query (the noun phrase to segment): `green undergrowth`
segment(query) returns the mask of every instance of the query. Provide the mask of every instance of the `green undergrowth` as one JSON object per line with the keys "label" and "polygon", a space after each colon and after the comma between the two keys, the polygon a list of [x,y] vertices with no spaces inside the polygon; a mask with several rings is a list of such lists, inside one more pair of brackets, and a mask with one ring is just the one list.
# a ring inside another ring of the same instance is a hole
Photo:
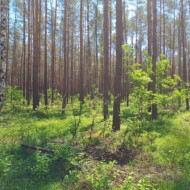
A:
{"label": "green undergrowth", "polygon": [[[157,120],[151,121],[149,114],[145,114],[140,120],[137,116],[136,111],[133,103],[128,108],[125,102],[122,103],[121,110],[121,131],[113,133],[111,129],[112,123],[112,104],[110,104],[110,117],[105,123],[102,114],[102,101],[99,97],[92,100],[88,97],[85,100],[85,104],[81,106],[78,102],[77,98],[74,98],[73,103],[69,102],[65,110],[61,110],[61,101],[58,96],[55,103],[47,107],[41,106],[37,111],[32,111],[32,107],[27,107],[23,99],[18,100],[19,94],[16,94],[15,100],[12,105],[8,99],[0,116],[0,190],[28,190],[32,189],[39,190],[67,190],[71,189],[86,190],[105,190],[109,189],[114,190],[142,190],[146,189],[175,190],[185,190],[190,188],[190,112],[165,110],[160,112]],[[43,148],[47,150],[54,150],[53,154],[22,147],[22,144]]]}

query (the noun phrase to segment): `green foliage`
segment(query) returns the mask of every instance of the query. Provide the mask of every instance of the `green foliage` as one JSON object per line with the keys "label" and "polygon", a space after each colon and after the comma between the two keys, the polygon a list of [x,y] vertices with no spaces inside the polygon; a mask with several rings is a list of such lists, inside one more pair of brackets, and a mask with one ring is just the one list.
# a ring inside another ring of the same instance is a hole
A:
{"label": "green foliage", "polygon": [[112,180],[113,175],[112,170],[114,168],[115,162],[109,162],[109,164],[105,164],[104,162],[99,162],[99,163],[91,174],[87,175],[86,179],[92,184],[93,188],[93,189],[97,190],[101,189],[104,190],[109,189],[110,184]]}
{"label": "green foliage", "polygon": [[[152,93],[149,87],[152,82],[151,77],[152,79],[152,58],[145,54],[146,58],[146,68],[144,69],[141,64],[136,63],[132,65],[128,66],[129,74],[131,78],[132,88],[132,96],[136,98],[136,102],[135,107],[137,107],[137,118],[141,119],[143,115],[148,114],[147,110],[153,103],[156,104],[162,108],[167,109],[172,109],[176,110],[178,107],[179,103],[179,97],[181,98],[185,96],[188,97],[188,95],[187,88],[182,88],[179,92],[178,87],[178,85],[181,80],[179,76],[175,75],[174,74],[173,78],[168,75],[170,69],[170,65],[169,60],[165,58],[165,56],[161,54],[160,56],[160,60],[156,64],[157,69],[156,70],[156,87],[157,93],[153,94]],[[131,55],[128,53],[131,51],[130,46],[126,44],[127,45],[123,45],[123,48],[127,54],[127,56],[123,59],[128,60]]]}
{"label": "green foliage", "polygon": [[[22,102],[22,93],[19,92],[15,99],[15,107],[11,107],[10,97],[7,97],[7,104],[4,110],[0,114],[0,150],[2,154],[0,156],[0,189],[5,190],[17,189],[21,190],[28,189],[44,190],[66,189],[71,190],[76,189],[80,190],[107,189],[119,190],[124,189],[187,189],[190,183],[190,166],[189,117],[189,113],[176,112],[170,111],[172,102],[172,110],[177,109],[178,99],[187,97],[189,92],[185,88],[177,89],[176,87],[180,79],[176,76],[167,80],[165,75],[162,79],[162,91],[154,95],[154,99],[160,107],[160,118],[154,121],[150,121],[147,109],[150,101],[148,100],[152,95],[147,90],[147,86],[150,81],[150,75],[145,72],[138,64],[129,68],[131,74],[132,94],[130,98],[130,106],[126,108],[126,103],[122,101],[121,108],[121,131],[114,133],[111,130],[112,114],[113,104],[109,105],[110,117],[105,124],[103,120],[102,111],[102,99],[96,96],[92,99],[89,95],[85,99],[82,112],[77,97],[73,97],[73,103],[68,103],[63,116],[61,112],[61,104],[55,100],[55,103],[46,107],[41,106],[38,110],[34,112],[31,107],[26,107]],[[42,153],[32,150],[25,149],[21,147],[22,142],[39,147],[55,150],[54,155]],[[85,152],[88,145],[95,146],[94,151],[101,150],[98,157],[108,157],[111,161],[107,163],[96,159],[96,155]],[[123,150],[127,151],[127,158],[122,166],[114,161],[115,155],[122,156]],[[73,129],[78,121],[81,116],[76,136],[73,140]],[[160,167],[161,168],[150,174],[148,168],[154,168]],[[16,104],[16,99],[19,100]]]}
{"label": "green foliage", "polygon": [[46,176],[49,172],[49,165],[51,161],[49,157],[48,156],[48,155],[37,152],[36,155],[36,162],[35,166],[31,168],[33,174],[36,175],[37,178],[42,178],[46,177]]}
{"label": "green foliage", "polygon": [[6,155],[3,151],[0,156],[0,176],[5,176],[9,175],[10,170],[11,172],[12,160],[13,156],[11,155]]}
{"label": "green foliage", "polygon": [[130,175],[130,176],[127,177],[124,182],[120,188],[120,190],[159,190],[159,189],[158,185],[151,182],[147,179],[143,178],[145,179],[139,179],[137,182],[137,179],[136,181],[134,177]]}
{"label": "green foliage", "polygon": [[99,190],[106,190],[110,188],[111,188],[111,183],[113,176],[114,178],[112,170],[114,168],[115,164],[115,162],[110,162],[107,164],[103,162],[99,162],[97,165],[93,165],[95,164],[91,162],[86,162],[84,163],[83,164],[83,169],[81,173],[74,171],[70,172],[70,174],[66,176],[64,180],[63,185],[66,189],[71,189],[69,188],[72,183],[72,188],[80,190],[86,189]]}
{"label": "green foliage", "polygon": [[152,81],[149,75],[139,67],[141,66],[137,64],[134,64],[134,65],[130,67],[130,71],[129,74],[131,78],[133,86],[132,91],[132,96],[135,97],[134,104],[133,106],[137,108],[134,114],[135,114],[135,118],[128,118],[128,122],[129,126],[132,122],[133,123],[135,130],[139,132],[144,125],[144,121],[143,116],[147,115],[148,113],[148,108],[151,104],[152,102],[150,101],[152,96],[152,92],[148,90],[147,86]]}
{"label": "green foliage", "polygon": [[22,91],[17,88],[19,87],[13,87],[7,86],[6,91],[6,96],[5,107],[4,105],[5,109],[7,109],[13,111],[22,109],[23,105],[27,104],[26,103],[26,101],[23,95],[23,92]]}

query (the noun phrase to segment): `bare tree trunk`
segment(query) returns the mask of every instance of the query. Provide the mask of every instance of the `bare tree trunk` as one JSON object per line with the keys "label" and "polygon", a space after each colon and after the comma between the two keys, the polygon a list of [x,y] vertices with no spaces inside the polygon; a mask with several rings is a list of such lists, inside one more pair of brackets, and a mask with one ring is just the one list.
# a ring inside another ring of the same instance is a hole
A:
{"label": "bare tree trunk", "polygon": [[7,39],[6,37],[7,42],[5,43],[7,43],[6,47],[7,45],[6,58],[6,84],[9,84],[10,86],[9,81],[10,83],[9,78],[9,74],[8,76],[9,72],[8,69],[9,71],[9,47],[10,33],[10,12],[9,8],[10,10],[9,5],[10,7],[9,3],[10,4],[9,0],[8,0],[8,4],[7,15],[8,18],[7,23],[8,21],[7,26]]}
{"label": "bare tree trunk", "polygon": [[30,42],[31,34],[31,30],[30,32],[31,28],[30,18],[31,16],[31,2],[32,1],[28,0],[28,58],[27,73],[26,88],[26,93],[27,105],[31,104],[30,103],[30,93],[31,89],[30,91],[31,85],[31,40]]}
{"label": "bare tree trunk", "polygon": [[83,74],[84,76],[83,69],[83,0],[80,0],[80,73],[79,71],[80,75],[80,81],[79,79],[80,83],[80,102],[83,103],[84,103],[84,83]]}
{"label": "bare tree trunk", "polygon": [[[184,2],[185,1],[181,0],[181,30],[182,44],[183,60],[183,80],[185,84],[186,87],[186,85],[188,80],[187,79],[187,64],[186,53],[186,49],[185,45],[186,47],[185,41],[186,37],[185,39],[185,25],[184,10]],[[189,100],[187,96],[186,99],[186,109],[189,110]]]}
{"label": "bare tree trunk", "polygon": [[[152,55],[152,5],[151,0],[148,0],[147,3],[147,14],[148,12],[147,16],[148,30],[148,56],[151,57]],[[151,91],[151,83],[148,83],[148,90]],[[161,32],[160,33],[160,53],[161,51]],[[151,113],[151,109],[152,109],[150,105],[148,108],[149,113],[150,111]],[[161,28],[159,29],[161,30]]]}
{"label": "bare tree trunk", "polygon": [[109,37],[108,30],[108,0],[104,0],[104,27],[103,31],[104,37],[104,87],[104,103],[103,107],[104,119],[105,120],[107,119],[109,115],[108,112],[109,96],[108,97],[109,80],[109,42],[108,35]]}
{"label": "bare tree trunk", "polygon": [[163,53],[166,57],[166,31],[165,33],[166,29],[165,30],[166,27],[166,22],[165,9],[165,0],[163,0]]}
{"label": "bare tree trunk", "polygon": [[52,59],[51,72],[52,72],[51,74],[52,78],[51,77],[52,82],[51,80],[52,84],[51,83],[52,92],[51,103],[55,102],[54,101],[54,96],[55,80],[55,71],[56,55],[55,40],[56,29],[57,15],[57,0],[56,0],[55,5],[55,14],[53,13],[52,0],[51,3],[51,7],[52,11],[51,16],[52,32],[52,54],[51,52]]}
{"label": "bare tree trunk", "polygon": [[[153,48],[152,65],[152,73],[153,71],[152,78],[152,91],[154,95],[156,92],[156,69],[157,53],[157,9],[156,4],[157,0],[153,0],[153,5],[152,3],[153,11],[153,39],[152,44],[153,42],[152,46]],[[156,103],[153,103],[152,106],[152,119],[156,119],[157,117],[157,107]]]}
{"label": "bare tree trunk", "polygon": [[1,34],[0,43],[0,58],[1,62],[0,75],[0,110],[1,110],[5,99],[6,81],[6,52],[7,48],[6,45],[6,40],[7,22],[7,15],[6,17],[7,9],[7,0],[1,0],[1,9],[0,7],[1,13],[0,11],[1,17],[1,21],[0,29],[1,27],[0,36]]}
{"label": "bare tree trunk", "polygon": [[49,105],[48,104],[48,100],[47,89],[48,88],[47,85],[47,23],[48,25],[47,16],[47,0],[45,0],[45,46],[44,61],[44,96],[45,106]]}
{"label": "bare tree trunk", "polygon": [[89,0],[87,0],[87,33],[88,45],[87,45],[88,47],[87,52],[88,50],[87,57],[87,61],[89,73],[89,81],[88,81],[90,89],[91,98],[95,97],[94,96],[93,91],[93,87],[92,72],[93,74],[91,59],[91,48],[90,33],[90,19],[89,21],[90,15],[90,9]]}
{"label": "bare tree trunk", "polygon": [[174,18],[173,33],[173,46],[172,50],[173,48],[172,59],[172,79],[174,77],[176,68],[175,61],[175,39],[176,35],[175,31],[176,21],[175,22],[176,17],[175,19],[176,15],[175,2],[174,0]]}
{"label": "bare tree trunk", "polygon": [[120,110],[121,92],[121,84],[122,66],[122,48],[123,36],[122,17],[122,0],[117,0],[116,3],[116,70],[115,74],[114,93],[114,98],[113,117],[113,123],[112,127],[113,131],[121,130],[120,129]]}
{"label": "bare tree trunk", "polygon": [[67,0],[65,0],[64,9],[64,37],[63,35],[64,39],[64,43],[63,41],[64,49],[64,76],[63,81],[64,79],[63,84],[63,96],[62,109],[65,109],[67,101],[67,38],[66,40],[67,36],[66,33],[67,35],[67,2],[68,4]]}
{"label": "bare tree trunk", "polygon": [[39,50],[40,52],[39,43],[39,10],[39,2],[33,0],[33,13],[34,23],[33,43],[33,76],[33,110],[36,110],[38,108],[39,104],[39,72],[38,67],[39,69]]}
{"label": "bare tree trunk", "polygon": [[99,66],[98,53],[98,3],[99,1],[97,0],[97,2],[95,8],[95,50],[96,48],[95,52],[96,50],[95,57],[95,83],[98,88],[99,84],[98,82],[100,80],[98,79],[99,77],[99,68],[98,64]]}
{"label": "bare tree trunk", "polygon": [[23,4],[24,8],[23,12],[24,10],[23,18],[24,16],[23,23],[24,21],[23,26],[23,72],[20,73],[23,73],[23,81],[22,88],[24,97],[26,93],[25,94],[26,90],[25,92],[26,86],[26,71],[25,73],[26,67],[26,9],[25,0],[22,1],[24,1]]}

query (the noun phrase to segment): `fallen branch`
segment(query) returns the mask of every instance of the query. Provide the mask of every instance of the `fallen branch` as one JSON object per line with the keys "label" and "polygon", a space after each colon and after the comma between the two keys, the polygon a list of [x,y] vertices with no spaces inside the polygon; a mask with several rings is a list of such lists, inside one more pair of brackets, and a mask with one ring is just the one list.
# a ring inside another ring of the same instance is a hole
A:
{"label": "fallen branch", "polygon": [[54,154],[56,152],[54,150],[43,148],[30,145],[26,144],[21,144],[21,147],[30,149],[34,150],[39,151],[42,153]]}

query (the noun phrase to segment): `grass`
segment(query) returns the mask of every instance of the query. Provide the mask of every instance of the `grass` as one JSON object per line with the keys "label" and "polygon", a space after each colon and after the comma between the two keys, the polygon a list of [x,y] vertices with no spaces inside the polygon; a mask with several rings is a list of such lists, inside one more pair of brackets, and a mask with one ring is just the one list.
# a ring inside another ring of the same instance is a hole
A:
{"label": "grass", "polygon": [[[182,111],[181,112],[163,111],[159,113],[160,117],[155,121],[151,121],[148,115],[140,123],[136,118],[134,104],[127,108],[124,102],[121,108],[121,131],[116,133],[111,132],[112,108],[110,104],[110,117],[106,123],[103,121],[102,110],[102,101],[99,99],[91,100],[87,98],[80,114],[80,106],[76,98],[73,104],[69,103],[63,115],[60,108],[61,104],[57,103],[46,108],[42,106],[35,113],[31,108],[15,102],[13,107],[8,100],[3,110],[0,114],[0,190],[25,190],[36,189],[34,190],[90,189],[94,190],[105,189],[119,190],[126,189],[149,189],[183,190],[190,189],[190,113]],[[22,143],[28,144],[51,149],[56,151],[54,155],[46,154],[20,147]],[[115,156],[120,156],[123,150],[130,154],[126,163],[119,164],[114,161]],[[93,147],[96,147],[97,152],[93,152]],[[88,146],[88,153],[84,150]],[[73,140],[73,135],[76,131],[76,134]],[[104,160],[110,160],[105,163]]]}

